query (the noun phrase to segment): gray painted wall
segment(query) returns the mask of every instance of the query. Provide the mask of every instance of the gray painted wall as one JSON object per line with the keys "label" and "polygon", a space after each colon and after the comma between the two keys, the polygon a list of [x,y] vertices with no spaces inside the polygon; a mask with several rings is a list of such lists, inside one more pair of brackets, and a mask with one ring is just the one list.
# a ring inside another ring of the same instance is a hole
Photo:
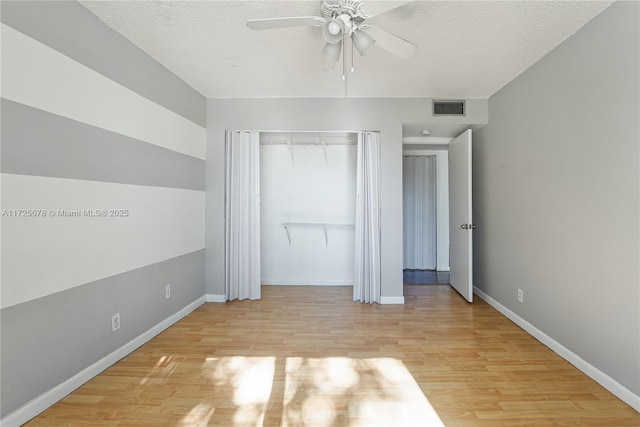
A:
{"label": "gray painted wall", "polygon": [[199,190],[204,191],[205,161],[197,158],[135,139],[6,99],[1,99],[3,125],[1,129],[2,146],[1,171],[7,173],[64,178]]}
{"label": "gray painted wall", "polygon": [[[478,227],[474,233],[474,282],[477,287],[634,393],[640,396],[640,344],[639,201],[640,3],[619,1],[489,99],[490,124],[474,134],[474,222]],[[524,303],[516,303],[517,288],[524,290]]]}
{"label": "gray painted wall", "polygon": [[[1,418],[5,417],[42,394],[52,389],[204,296],[204,208],[205,160],[155,145],[153,141],[143,141],[10,99],[2,98],[1,103],[2,138],[1,143],[2,208],[27,209],[35,206],[14,205],[16,200],[32,200],[40,208],[78,209],[93,208],[127,209],[132,206],[109,206],[110,200],[129,200],[135,195],[144,207],[115,222],[89,222],[83,218],[2,218],[2,270],[0,324]],[[185,142],[204,147],[205,98],[104,24],[76,2],[2,2],[2,22],[9,27],[53,49],[58,58],[66,56],[89,68],[81,67],[83,75],[97,72],[151,102],[144,105],[163,106],[181,121],[200,125],[201,139],[184,136]],[[70,279],[76,271],[97,272],[117,254],[126,254],[131,267],[76,284]],[[34,271],[39,279],[22,285],[6,273],[18,264]],[[5,298],[17,289],[38,295],[10,305]],[[58,253],[41,256],[35,249],[47,243],[59,248]],[[80,264],[67,249],[77,247],[91,261]],[[51,190],[45,197],[28,190],[34,181]],[[112,123],[135,121],[136,115],[123,117],[119,111],[113,111]],[[117,312],[121,314],[121,329],[111,332],[111,316]],[[56,284],[46,270],[52,259],[58,274]],[[94,232],[108,230],[114,226],[108,240],[96,239]],[[49,77],[47,68],[31,72],[39,78]],[[164,299],[165,284],[172,284],[172,298]],[[143,230],[146,239],[127,233],[128,229]],[[70,90],[66,95],[72,101],[85,95]],[[150,262],[146,254],[169,253]],[[61,236],[54,231],[63,227],[69,230]],[[12,47],[9,40],[3,39],[3,48]],[[96,96],[95,105],[108,101]],[[185,249],[175,249],[175,242],[183,244]],[[76,200],[78,205],[68,205],[68,200]],[[60,240],[48,239],[52,235],[60,236]],[[131,246],[140,249],[130,255]],[[184,201],[193,201],[185,209]]]}
{"label": "gray painted wall", "polygon": [[[60,384],[166,319],[202,296],[204,292],[204,249],[196,252],[144,267],[24,303],[0,310],[0,321],[2,325],[1,350],[2,390],[2,415],[6,415],[32,399]],[[116,312],[120,313],[122,328],[113,334],[109,319]],[[164,283],[172,283],[172,294],[170,300],[164,297]]]}
{"label": "gray painted wall", "polygon": [[[486,123],[486,100],[468,100],[468,115],[461,118],[444,117],[431,118],[431,99],[388,99],[212,99],[208,100],[207,123],[206,242],[207,294],[224,295],[224,129],[264,130],[350,131],[365,130],[380,131],[382,140],[381,189],[381,238],[382,276],[381,291],[382,297],[397,297],[402,295],[402,123],[428,123],[450,123],[454,122],[481,124]],[[338,78],[335,84],[343,84]]]}

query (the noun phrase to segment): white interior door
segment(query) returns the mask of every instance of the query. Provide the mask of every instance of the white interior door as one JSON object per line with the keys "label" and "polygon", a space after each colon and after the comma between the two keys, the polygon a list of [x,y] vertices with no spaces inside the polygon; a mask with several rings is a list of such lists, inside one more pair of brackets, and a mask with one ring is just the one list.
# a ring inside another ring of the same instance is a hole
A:
{"label": "white interior door", "polygon": [[452,141],[449,146],[450,238],[450,285],[459,292],[467,301],[472,302],[473,298],[472,267],[472,218],[472,156],[471,152],[472,130],[467,130]]}

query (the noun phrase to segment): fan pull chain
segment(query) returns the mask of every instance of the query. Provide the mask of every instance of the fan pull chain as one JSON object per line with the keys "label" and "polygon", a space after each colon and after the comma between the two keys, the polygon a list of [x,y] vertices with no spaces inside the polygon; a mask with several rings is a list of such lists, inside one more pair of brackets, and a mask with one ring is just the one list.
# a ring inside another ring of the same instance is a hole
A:
{"label": "fan pull chain", "polygon": [[342,41],[342,52],[343,56],[342,60],[343,64],[343,70],[342,79],[346,81],[346,56],[345,43],[345,39],[343,36]]}
{"label": "fan pull chain", "polygon": [[355,72],[354,71],[354,55],[353,50],[354,50],[353,46],[353,42],[350,43],[351,49],[351,73]]}
{"label": "fan pull chain", "polygon": [[347,66],[346,63],[348,56],[347,57],[346,46],[346,41],[344,36],[342,40],[343,68],[343,76],[342,76],[344,84],[344,98],[346,99],[348,96],[348,77],[346,71]]}

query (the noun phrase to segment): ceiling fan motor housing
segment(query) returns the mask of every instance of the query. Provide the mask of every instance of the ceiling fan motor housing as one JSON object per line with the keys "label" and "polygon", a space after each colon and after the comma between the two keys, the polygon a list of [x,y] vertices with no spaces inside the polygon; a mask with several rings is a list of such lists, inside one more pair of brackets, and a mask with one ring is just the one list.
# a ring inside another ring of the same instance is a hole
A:
{"label": "ceiling fan motor housing", "polygon": [[362,9],[362,2],[351,0],[341,0],[338,2],[323,2],[321,10],[322,17],[328,20],[339,18],[345,21],[349,21],[352,25],[355,28],[364,22],[367,17],[366,13]]}

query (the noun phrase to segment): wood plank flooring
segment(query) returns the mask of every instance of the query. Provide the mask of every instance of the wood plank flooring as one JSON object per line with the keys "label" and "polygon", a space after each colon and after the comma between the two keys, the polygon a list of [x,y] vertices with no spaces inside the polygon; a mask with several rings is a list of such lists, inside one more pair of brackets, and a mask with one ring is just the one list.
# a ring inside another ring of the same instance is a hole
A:
{"label": "wood plank flooring", "polygon": [[405,306],[366,305],[352,302],[350,287],[288,287],[263,286],[263,300],[206,304],[27,424],[31,426],[313,426],[449,427],[544,426],[640,426],[640,415],[479,299],[469,305],[448,286],[405,286]]}

